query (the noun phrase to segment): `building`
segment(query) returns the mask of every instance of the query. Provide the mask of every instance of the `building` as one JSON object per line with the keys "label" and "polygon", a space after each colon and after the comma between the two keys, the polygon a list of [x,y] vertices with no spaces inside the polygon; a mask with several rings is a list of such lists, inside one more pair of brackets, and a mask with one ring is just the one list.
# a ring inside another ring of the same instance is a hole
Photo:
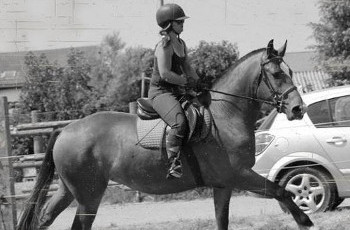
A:
{"label": "building", "polygon": [[22,87],[25,81],[24,75],[21,72],[14,70],[9,71],[5,70],[0,75],[0,97],[6,96],[8,101],[10,102],[14,102],[18,101],[21,87]]}
{"label": "building", "polygon": [[327,81],[331,79],[331,76],[320,69],[315,59],[316,53],[314,52],[295,52],[291,53],[286,53],[284,60],[290,67],[293,71],[293,80],[294,84],[298,87],[299,91],[304,93],[307,92],[323,89],[328,87]]}
{"label": "building", "polygon": [[[20,92],[21,88],[26,80],[24,58],[25,60],[25,55],[29,52],[14,52],[10,53],[0,53],[0,96],[6,96],[9,102],[15,102],[19,100]],[[66,65],[67,61],[67,56],[71,48],[65,48],[63,49],[44,50],[38,51],[32,51],[36,55],[45,54],[50,62],[56,62],[62,66]],[[96,56],[98,52],[98,46],[85,46],[83,47],[76,47],[80,50],[83,51],[87,59],[89,60]]]}

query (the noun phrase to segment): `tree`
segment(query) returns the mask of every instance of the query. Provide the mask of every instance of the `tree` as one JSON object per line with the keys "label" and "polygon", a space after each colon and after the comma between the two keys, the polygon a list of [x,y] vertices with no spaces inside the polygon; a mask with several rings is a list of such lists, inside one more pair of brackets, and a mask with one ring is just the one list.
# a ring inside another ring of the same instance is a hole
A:
{"label": "tree", "polygon": [[55,63],[51,63],[43,53],[38,57],[30,52],[25,56],[26,76],[27,80],[22,89],[20,98],[21,112],[28,113],[33,110],[37,110],[41,115],[40,120],[44,121],[49,120],[63,120],[80,118],[93,112],[93,109],[84,110],[84,106],[93,104],[96,100],[97,96],[89,85],[91,68],[84,56],[83,52],[76,49],[71,49],[67,59],[67,64],[64,68]]}
{"label": "tree", "polygon": [[[90,65],[84,56],[84,53],[78,49],[71,49],[68,57],[67,64],[63,70],[63,73],[60,77],[59,82],[57,86],[56,97],[56,111],[60,111],[57,116],[58,120],[76,119],[81,118],[96,111],[93,108],[98,95],[95,94],[93,88],[89,84],[91,77],[91,67]],[[85,109],[87,105],[90,109]]]}
{"label": "tree", "polygon": [[125,44],[120,38],[118,33],[114,32],[113,34],[105,36],[102,41],[99,50],[100,48],[99,54],[96,58],[93,64],[92,77],[90,83],[99,93],[104,94],[109,86],[110,82],[114,77],[115,73],[113,73],[113,69],[114,69],[118,61],[118,55],[121,53],[125,46]]}
{"label": "tree", "polygon": [[190,50],[189,55],[190,60],[193,67],[196,71],[199,76],[204,82],[211,83],[216,79],[222,76],[225,71],[238,59],[239,54],[237,46],[227,41],[216,42],[218,43],[212,42],[200,41],[199,45],[193,49]]}
{"label": "tree", "polygon": [[330,85],[349,84],[350,82],[350,25],[349,21],[350,13],[350,2],[347,0],[340,0],[336,1],[327,0],[319,2],[320,16],[320,23],[310,23],[310,25],[313,30],[313,34],[317,43],[315,47],[318,53],[318,59],[320,63],[327,72],[330,73],[333,79]]}
{"label": "tree", "polygon": [[59,77],[63,75],[63,68],[56,63],[50,63],[45,54],[41,54],[40,56],[35,56],[31,51],[25,56],[26,74],[26,81],[24,85],[21,90],[20,101],[20,111],[23,113],[29,113],[33,110],[36,110],[42,113],[49,111],[55,111],[57,89],[57,85]]}
{"label": "tree", "polygon": [[115,110],[127,111],[129,102],[135,101],[136,99],[140,97],[141,87],[141,77],[143,72],[149,73],[153,65],[153,50],[145,48],[139,47],[134,48],[128,48],[123,52],[118,55],[117,61],[114,66],[112,70],[113,75],[113,79],[110,83],[107,89],[106,97],[109,107]]}

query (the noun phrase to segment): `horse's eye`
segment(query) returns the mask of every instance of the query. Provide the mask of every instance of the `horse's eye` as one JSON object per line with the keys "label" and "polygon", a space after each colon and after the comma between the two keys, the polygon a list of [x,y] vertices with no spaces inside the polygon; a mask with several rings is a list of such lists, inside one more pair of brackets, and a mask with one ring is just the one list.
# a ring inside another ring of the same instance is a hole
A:
{"label": "horse's eye", "polygon": [[284,75],[283,71],[280,71],[278,72],[273,75],[275,77],[273,78],[280,79],[284,76],[283,73]]}

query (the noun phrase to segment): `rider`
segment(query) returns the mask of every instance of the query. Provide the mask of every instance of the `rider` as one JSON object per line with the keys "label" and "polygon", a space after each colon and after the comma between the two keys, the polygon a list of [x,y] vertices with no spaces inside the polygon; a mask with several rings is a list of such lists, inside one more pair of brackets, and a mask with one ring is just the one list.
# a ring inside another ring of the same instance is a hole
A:
{"label": "rider", "polygon": [[160,30],[161,40],[156,46],[155,50],[154,67],[152,75],[148,97],[152,99],[153,107],[161,117],[171,128],[166,143],[166,148],[170,166],[167,174],[167,178],[179,178],[183,175],[182,168],[182,164],[180,159],[180,154],[184,139],[187,133],[187,120],[179,101],[181,98],[181,88],[185,87],[192,88],[196,87],[199,77],[190,65],[187,56],[187,51],[185,43],[180,37],[183,28],[184,20],[188,18],[181,7],[176,4],[164,4],[158,10],[156,14],[157,23],[162,29]]}

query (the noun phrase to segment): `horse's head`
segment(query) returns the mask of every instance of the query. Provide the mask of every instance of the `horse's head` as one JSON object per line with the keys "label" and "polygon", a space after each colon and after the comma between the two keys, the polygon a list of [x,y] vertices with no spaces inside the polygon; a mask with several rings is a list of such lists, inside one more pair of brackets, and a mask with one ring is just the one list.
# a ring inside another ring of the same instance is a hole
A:
{"label": "horse's head", "polygon": [[284,61],[283,58],[285,54],[287,44],[287,40],[285,43],[279,50],[275,50],[273,44],[273,39],[268,44],[266,50],[263,54],[261,58],[261,75],[259,79],[257,91],[257,97],[264,100],[268,100],[273,102],[278,111],[279,112],[284,112],[289,120],[300,119],[302,118],[305,112],[305,106],[299,93],[292,80],[292,71]]}

